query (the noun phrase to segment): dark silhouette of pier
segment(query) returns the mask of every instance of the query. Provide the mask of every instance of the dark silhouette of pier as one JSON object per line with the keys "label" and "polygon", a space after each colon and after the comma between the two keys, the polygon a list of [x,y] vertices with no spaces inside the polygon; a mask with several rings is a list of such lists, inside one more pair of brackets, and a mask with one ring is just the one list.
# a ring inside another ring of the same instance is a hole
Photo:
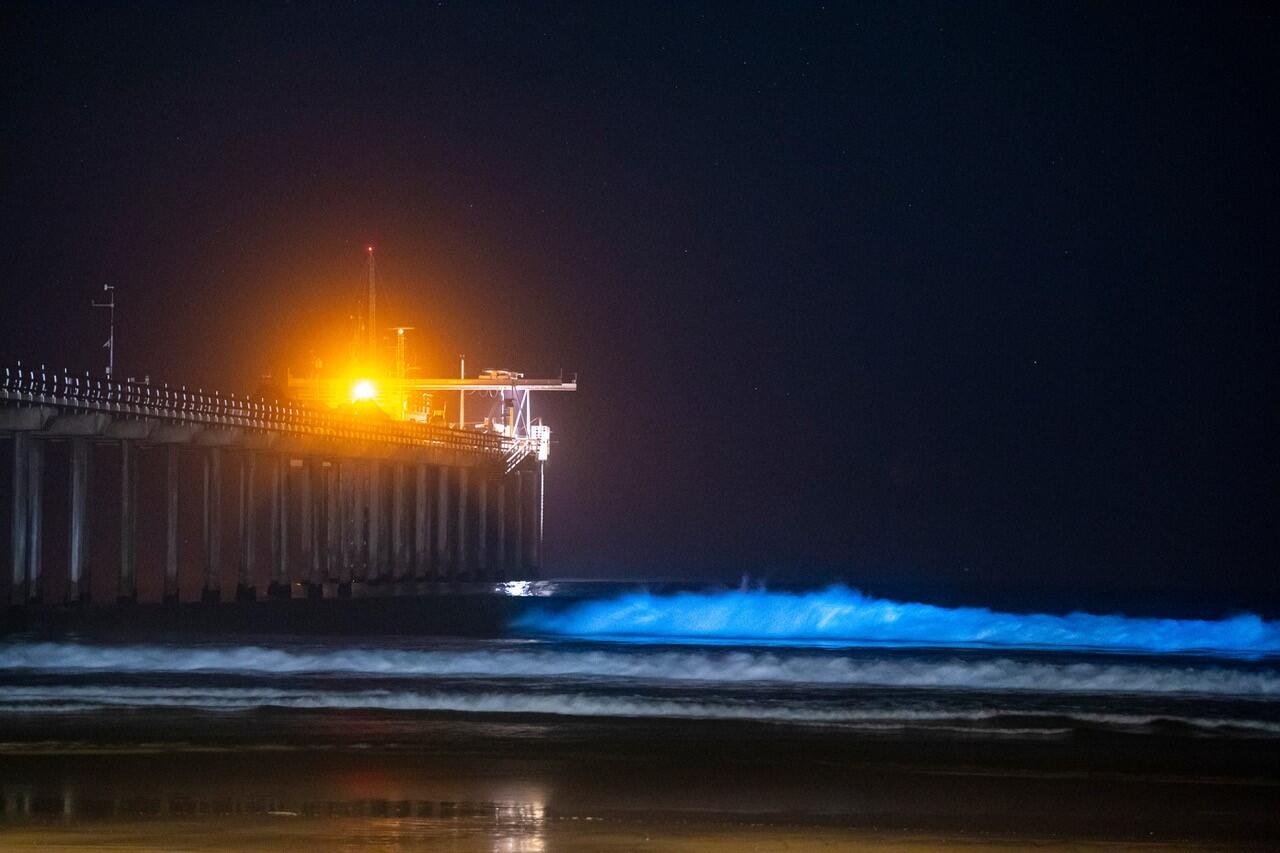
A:
{"label": "dark silhouette of pier", "polygon": [[[518,434],[395,420],[383,416],[12,367],[0,376],[0,434],[8,445],[7,506],[10,604],[86,604],[93,598],[90,566],[104,563],[94,543],[114,540],[115,602],[139,601],[139,572],[155,564],[161,573],[159,600],[177,604],[191,586],[190,525],[198,528],[199,601],[348,597],[353,594],[408,595],[450,586],[474,587],[538,578],[542,552],[542,510],[546,433]],[[139,518],[163,532],[156,560],[139,560]],[[179,511],[195,493],[199,502],[198,519]],[[56,567],[49,558],[52,543],[61,557]],[[265,589],[259,589],[263,561],[267,565]],[[223,588],[234,570],[234,589]]]}

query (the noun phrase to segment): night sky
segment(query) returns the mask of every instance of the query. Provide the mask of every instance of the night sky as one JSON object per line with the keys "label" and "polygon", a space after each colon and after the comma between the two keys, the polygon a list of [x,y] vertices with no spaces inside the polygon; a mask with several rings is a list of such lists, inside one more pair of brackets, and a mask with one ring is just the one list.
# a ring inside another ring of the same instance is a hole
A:
{"label": "night sky", "polygon": [[855,583],[981,603],[1010,590],[1077,607],[1099,588],[1138,600],[1216,595],[1227,607],[1264,609],[1280,598],[1276,378],[1280,38],[1266,5],[1084,4],[554,4],[5,4],[0,13],[0,234],[4,271],[0,357],[98,370],[106,317],[88,306],[106,281],[120,288],[119,373],[247,393],[339,327],[360,286],[366,242],[377,245],[389,319],[415,324],[421,362],[434,371],[503,366],[533,374],[580,373],[581,392],[539,401],[558,441],[549,470],[547,564],[556,575]]}

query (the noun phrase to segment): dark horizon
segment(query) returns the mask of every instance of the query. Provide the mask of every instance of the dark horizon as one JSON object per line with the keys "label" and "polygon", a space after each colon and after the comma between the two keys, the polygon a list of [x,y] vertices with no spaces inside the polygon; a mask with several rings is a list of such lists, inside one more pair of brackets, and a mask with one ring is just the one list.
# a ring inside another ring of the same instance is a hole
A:
{"label": "dark horizon", "polygon": [[428,367],[451,371],[461,351],[472,366],[580,374],[580,392],[539,402],[558,443],[548,472],[546,564],[551,575],[816,583],[841,580],[981,603],[986,592],[1032,596],[1068,609],[1088,601],[1209,602],[1224,610],[1280,607],[1276,452],[1277,129],[1276,15],[1258,5],[1042,8],[914,3],[864,9],[725,4],[682,8],[570,6],[228,8],[9,4],[0,15],[4,91],[2,228],[7,266],[0,360],[100,370],[106,318],[88,306],[110,282],[120,298],[118,373],[245,393],[300,359],[345,314],[360,285],[366,243],[376,244],[391,311],[420,328]]}

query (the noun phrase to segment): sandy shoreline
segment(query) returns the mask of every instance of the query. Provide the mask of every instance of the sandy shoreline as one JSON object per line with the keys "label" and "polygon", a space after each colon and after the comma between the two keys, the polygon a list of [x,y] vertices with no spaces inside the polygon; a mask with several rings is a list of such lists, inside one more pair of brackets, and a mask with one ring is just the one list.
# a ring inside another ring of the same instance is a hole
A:
{"label": "sandy shoreline", "polygon": [[971,849],[1264,849],[1280,842],[1280,780],[1273,740],[1079,734],[1051,740],[949,739],[906,732],[880,737],[801,727],[680,721],[367,713],[150,714],[9,718],[0,723],[1,847],[232,850],[326,849],[348,845],[380,849],[509,850],[925,850],[952,843]]}
{"label": "sandy shoreline", "polygon": [[1053,853],[1072,851],[1188,851],[1248,849],[1249,844],[1196,841],[1108,841],[887,831],[790,825],[786,826],[705,824],[697,821],[653,819],[629,822],[604,820],[590,822],[552,819],[517,832],[495,827],[465,827],[418,819],[308,819],[282,815],[271,818],[237,817],[83,825],[10,828],[0,834],[5,849],[34,849],[58,851],[125,849],[140,851],[229,851],[258,850],[285,853],[331,849],[442,850],[470,853],[536,853],[549,850],[567,853],[621,853],[638,850],[689,853],[734,853],[741,851],[804,853],[844,850],[874,853],[915,853],[944,847],[977,852],[1033,849]]}

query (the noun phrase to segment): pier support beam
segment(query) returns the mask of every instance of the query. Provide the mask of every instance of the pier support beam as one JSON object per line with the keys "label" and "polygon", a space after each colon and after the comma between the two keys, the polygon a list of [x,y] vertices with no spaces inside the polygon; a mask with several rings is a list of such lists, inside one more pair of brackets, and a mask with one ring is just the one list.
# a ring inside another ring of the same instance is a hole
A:
{"label": "pier support beam", "polygon": [[416,466],[416,492],[414,509],[413,574],[415,579],[423,579],[429,575],[430,552],[428,535],[429,531],[430,495],[428,488],[428,468],[423,462]]}
{"label": "pier support beam", "polygon": [[37,604],[42,601],[42,583],[41,579],[43,552],[43,456],[44,446],[42,441],[33,438],[29,443],[28,482],[28,517],[29,541],[27,548],[26,594],[28,603]]}
{"label": "pier support beam", "polygon": [[137,469],[136,448],[131,440],[121,440],[121,498],[120,559],[117,600],[121,603],[134,603],[137,597],[136,576],[136,553]]}
{"label": "pier support beam", "polygon": [[304,525],[304,563],[308,575],[307,594],[308,598],[323,598],[323,592],[321,518],[323,512],[324,470],[320,459],[312,457],[303,461],[302,482]]}
{"label": "pier support beam", "polygon": [[221,597],[220,587],[221,577],[221,495],[222,491],[221,448],[209,447],[203,455],[203,528],[204,550],[204,579],[202,591],[202,602],[217,603]]}
{"label": "pier support beam", "polygon": [[179,562],[178,539],[179,493],[179,451],[177,445],[171,444],[165,447],[166,457],[165,501],[165,554],[163,596],[164,603],[173,604],[179,602],[179,584],[178,571]]}
{"label": "pier support beam", "polygon": [[522,580],[536,578],[538,541],[538,471],[523,471],[522,504],[521,508],[524,549],[522,556]]}
{"label": "pier support beam", "polygon": [[495,557],[496,579],[505,581],[508,576],[506,532],[506,507],[507,499],[506,480],[505,476],[497,482],[496,507],[496,528],[495,535],[496,552]]}
{"label": "pier support beam", "polygon": [[12,436],[13,446],[11,537],[11,604],[18,605],[25,603],[27,595],[26,579],[28,535],[27,510],[29,504],[27,492],[29,459],[28,452],[28,436],[23,432],[14,432]]}
{"label": "pier support beam", "polygon": [[477,485],[477,533],[476,556],[476,580],[489,580],[488,551],[488,479],[482,474]]}
{"label": "pier support beam", "polygon": [[242,454],[240,462],[239,507],[239,531],[240,553],[236,597],[236,601],[251,601],[256,599],[256,588],[254,582],[255,547],[256,543],[255,531],[256,507],[255,491],[256,457],[253,452],[249,451]]}
{"label": "pier support beam", "polygon": [[353,572],[355,532],[356,526],[354,511],[353,468],[351,461],[338,462],[339,505],[340,555],[338,566],[338,596],[343,598],[350,597]]}
{"label": "pier support beam", "polygon": [[515,493],[514,505],[513,558],[514,564],[513,577],[518,580],[526,579],[525,552],[525,512],[524,483],[525,479],[524,472],[517,471],[514,476]]}
{"label": "pier support beam", "polygon": [[469,469],[465,467],[460,467],[458,481],[457,555],[455,566],[455,576],[459,578],[469,578],[470,572],[468,530],[468,507]]}
{"label": "pier support beam", "polygon": [[73,438],[70,444],[70,529],[68,583],[65,600],[69,603],[88,603],[90,596],[87,571],[88,523],[87,510],[90,452],[88,440],[84,438]]}
{"label": "pier support beam", "polygon": [[358,460],[352,463],[353,521],[353,530],[354,536],[352,573],[354,577],[367,582],[370,576],[370,566],[367,559],[367,470]]}
{"label": "pier support beam", "polygon": [[[311,459],[304,458],[299,472],[297,505],[299,521],[300,569],[306,580],[308,595],[310,594],[310,587],[314,580],[313,558],[314,512],[311,476]],[[285,467],[285,477],[289,476],[290,466]]]}
{"label": "pier support beam", "polygon": [[543,462],[539,460],[534,480],[533,509],[533,538],[531,560],[531,571],[533,579],[540,577],[542,566],[543,550],[545,467]]}
{"label": "pier support beam", "polygon": [[271,579],[268,589],[268,595],[273,598],[288,598],[290,593],[289,583],[288,546],[288,487],[289,459],[278,456],[272,456],[272,556]]}
{"label": "pier support beam", "polygon": [[411,573],[408,549],[405,533],[405,493],[406,467],[404,463],[397,462],[394,467],[392,485],[393,492],[392,497],[391,538],[393,580],[397,582],[408,580]]}
{"label": "pier support beam", "polygon": [[381,465],[376,459],[368,464],[368,540],[367,563],[368,567],[367,580],[373,583],[379,583],[385,580],[384,569],[381,552],[382,514],[383,495],[381,476]]}
{"label": "pier support beam", "polygon": [[436,517],[437,525],[435,545],[435,574],[438,579],[444,579],[450,577],[448,530],[449,526],[449,496],[448,492],[449,470],[448,466],[439,466],[437,477],[437,486]]}
{"label": "pier support beam", "polygon": [[336,582],[340,580],[342,557],[341,545],[342,539],[339,509],[340,502],[339,487],[339,470],[337,460],[332,460],[321,468],[324,481],[325,560],[324,571],[327,579]]}

